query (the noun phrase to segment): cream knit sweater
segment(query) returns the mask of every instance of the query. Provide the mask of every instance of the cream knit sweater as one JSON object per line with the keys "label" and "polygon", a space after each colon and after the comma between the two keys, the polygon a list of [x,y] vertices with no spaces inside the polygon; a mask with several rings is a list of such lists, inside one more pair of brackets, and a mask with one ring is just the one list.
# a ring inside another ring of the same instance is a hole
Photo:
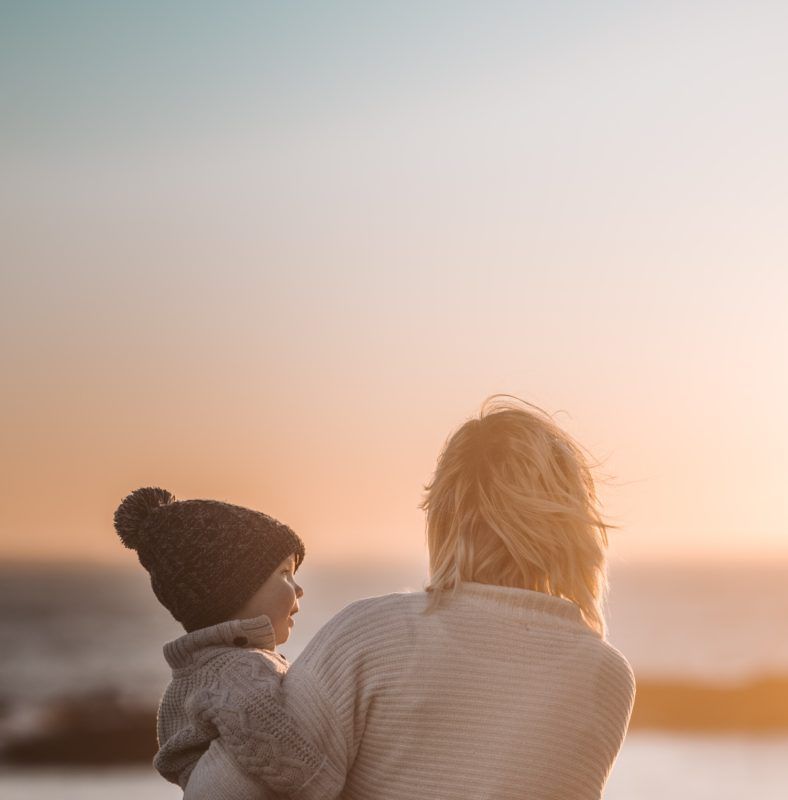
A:
{"label": "cream knit sweater", "polygon": [[[466,583],[436,611],[425,615],[425,593],[397,594],[358,601],[341,612],[320,631],[284,677],[282,703],[287,716],[324,756],[322,764],[292,796],[305,800],[507,800],[593,800],[599,798],[626,731],[634,699],[634,676],[625,658],[586,625],[574,603],[535,591]],[[252,790],[248,778],[237,771],[218,740],[194,774],[186,796],[241,797]]]}

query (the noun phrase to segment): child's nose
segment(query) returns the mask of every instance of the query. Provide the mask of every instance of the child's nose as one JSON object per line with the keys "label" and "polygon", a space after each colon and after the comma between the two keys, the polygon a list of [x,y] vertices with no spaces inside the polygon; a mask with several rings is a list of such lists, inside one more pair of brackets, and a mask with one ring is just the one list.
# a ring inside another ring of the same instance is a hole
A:
{"label": "child's nose", "polygon": [[295,584],[296,598],[301,598],[304,594],[303,590],[301,586],[297,584]]}

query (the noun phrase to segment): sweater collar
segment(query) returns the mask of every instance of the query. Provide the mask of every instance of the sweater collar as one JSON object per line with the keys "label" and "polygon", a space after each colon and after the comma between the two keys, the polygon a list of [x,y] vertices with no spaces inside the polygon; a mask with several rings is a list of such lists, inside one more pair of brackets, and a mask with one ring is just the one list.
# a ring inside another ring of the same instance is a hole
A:
{"label": "sweater collar", "polygon": [[532,590],[472,582],[460,582],[456,588],[456,597],[478,606],[483,607],[492,612],[503,613],[513,617],[534,622],[543,621],[551,626],[557,623],[568,628],[576,628],[590,633],[594,630],[584,621],[580,608],[573,602],[557,596]]}
{"label": "sweater collar", "polygon": [[276,645],[275,632],[268,616],[263,615],[245,620],[231,620],[190,632],[164,645],[164,656],[171,668],[175,669],[189,666],[208,648],[219,646],[254,648],[275,651]]}

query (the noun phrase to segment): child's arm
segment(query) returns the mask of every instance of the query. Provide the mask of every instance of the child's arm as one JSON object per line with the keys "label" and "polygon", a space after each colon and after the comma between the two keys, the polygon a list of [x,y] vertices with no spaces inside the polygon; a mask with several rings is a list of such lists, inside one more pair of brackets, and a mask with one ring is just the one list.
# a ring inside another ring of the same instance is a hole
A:
{"label": "child's arm", "polygon": [[[210,788],[226,780],[239,794],[222,794],[229,800],[246,800],[251,785],[258,787],[256,798],[267,796],[260,791],[265,788],[272,794],[295,794],[324,767],[325,756],[300,731],[294,722],[283,709],[280,693],[280,677],[259,653],[244,650],[232,663],[223,667],[220,681],[210,689],[204,689],[194,697],[192,711],[199,722],[207,724],[217,732],[218,738],[212,743],[208,753],[203,755],[195,768],[202,769],[192,792],[207,790],[206,798],[210,796]],[[195,780],[192,773],[188,786]]]}
{"label": "child's arm", "polygon": [[236,762],[227,753],[221,739],[216,739],[211,742],[209,749],[202,755],[192,771],[184,792],[184,800],[267,800],[275,796],[266,785],[241,769]]}

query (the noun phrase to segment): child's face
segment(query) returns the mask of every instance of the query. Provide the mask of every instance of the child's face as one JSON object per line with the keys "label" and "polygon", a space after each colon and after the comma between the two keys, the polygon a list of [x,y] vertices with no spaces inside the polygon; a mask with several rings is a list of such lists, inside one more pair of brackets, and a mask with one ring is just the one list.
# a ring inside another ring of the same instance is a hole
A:
{"label": "child's face", "polygon": [[284,559],[257,591],[234,616],[239,619],[246,619],[266,615],[270,618],[275,634],[277,645],[287,641],[294,623],[291,616],[299,611],[298,600],[303,594],[303,590],[295,581],[294,575],[296,563],[295,556],[291,555]]}

